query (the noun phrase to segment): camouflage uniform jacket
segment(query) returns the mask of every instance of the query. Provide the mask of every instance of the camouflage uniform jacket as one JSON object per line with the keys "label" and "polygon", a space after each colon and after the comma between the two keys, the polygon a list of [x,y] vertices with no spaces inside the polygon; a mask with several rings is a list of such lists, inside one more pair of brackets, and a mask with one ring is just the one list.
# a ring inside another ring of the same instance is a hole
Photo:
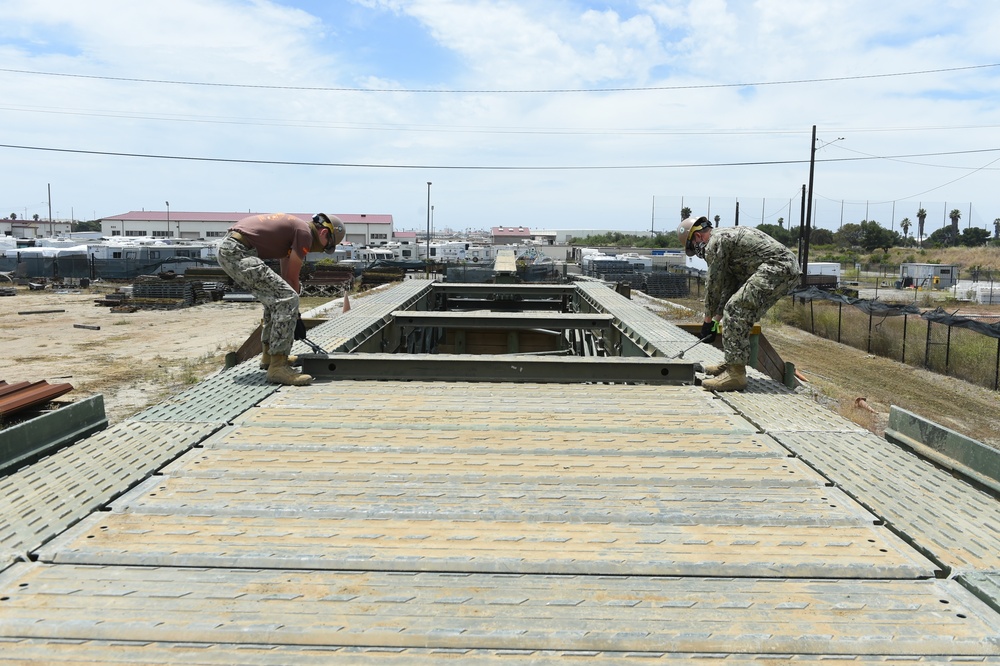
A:
{"label": "camouflage uniform jacket", "polygon": [[705,302],[706,315],[722,315],[724,306],[734,293],[755,274],[762,265],[767,265],[782,273],[798,275],[800,269],[796,258],[790,250],[767,234],[754,228],[744,227],[728,227],[713,230],[706,246],[705,257],[709,267],[706,289]]}

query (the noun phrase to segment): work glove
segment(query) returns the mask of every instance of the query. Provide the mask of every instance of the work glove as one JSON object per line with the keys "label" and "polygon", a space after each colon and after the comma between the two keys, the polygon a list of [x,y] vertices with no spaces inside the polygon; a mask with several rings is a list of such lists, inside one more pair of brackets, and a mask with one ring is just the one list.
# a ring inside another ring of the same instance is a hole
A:
{"label": "work glove", "polygon": [[720,330],[718,321],[712,320],[702,324],[699,337],[705,342],[710,344],[714,342],[717,334]]}
{"label": "work glove", "polygon": [[293,340],[303,340],[307,338],[307,330],[303,320],[300,313],[297,319],[293,335]]}

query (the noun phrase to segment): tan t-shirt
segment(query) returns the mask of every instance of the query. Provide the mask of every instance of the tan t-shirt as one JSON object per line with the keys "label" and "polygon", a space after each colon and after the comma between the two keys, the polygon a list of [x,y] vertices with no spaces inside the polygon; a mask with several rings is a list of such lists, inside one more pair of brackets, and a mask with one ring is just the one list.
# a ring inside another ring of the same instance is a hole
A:
{"label": "tan t-shirt", "polygon": [[250,216],[242,219],[232,226],[229,230],[239,232],[257,251],[259,259],[281,259],[289,256],[293,250],[304,260],[313,242],[311,224],[295,216],[283,213],[275,213]]}

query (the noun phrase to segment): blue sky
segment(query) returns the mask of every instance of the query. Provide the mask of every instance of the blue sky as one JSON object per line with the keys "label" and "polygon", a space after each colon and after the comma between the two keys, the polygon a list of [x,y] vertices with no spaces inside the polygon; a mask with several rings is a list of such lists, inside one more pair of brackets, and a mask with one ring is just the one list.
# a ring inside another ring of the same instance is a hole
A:
{"label": "blue sky", "polygon": [[515,224],[538,228],[674,229],[682,205],[732,221],[738,200],[741,224],[799,220],[801,186],[807,182],[811,127],[818,126],[815,192],[817,226],[830,228],[867,218],[891,227],[923,206],[929,212],[926,234],[944,224],[951,208],[962,210],[962,224],[989,228],[1000,215],[1000,45],[1000,3],[958,0],[824,0],[641,0],[597,3],[577,0],[288,0],[89,0],[0,0],[0,159],[0,215],[47,216],[50,185],[54,217],[88,219],[136,210],[175,210],[388,213],[400,229],[425,228],[429,180],[436,228],[461,230]]}

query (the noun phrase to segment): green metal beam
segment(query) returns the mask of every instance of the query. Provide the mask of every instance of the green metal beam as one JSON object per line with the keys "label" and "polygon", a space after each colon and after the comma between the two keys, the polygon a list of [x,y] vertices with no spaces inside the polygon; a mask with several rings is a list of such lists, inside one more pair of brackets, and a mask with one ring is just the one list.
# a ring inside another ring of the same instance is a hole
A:
{"label": "green metal beam", "polygon": [[302,371],[319,379],[423,381],[492,381],[539,383],[633,383],[681,385],[695,383],[695,364],[672,362],[657,358],[564,357],[513,355],[438,355],[416,354],[302,354]]}

